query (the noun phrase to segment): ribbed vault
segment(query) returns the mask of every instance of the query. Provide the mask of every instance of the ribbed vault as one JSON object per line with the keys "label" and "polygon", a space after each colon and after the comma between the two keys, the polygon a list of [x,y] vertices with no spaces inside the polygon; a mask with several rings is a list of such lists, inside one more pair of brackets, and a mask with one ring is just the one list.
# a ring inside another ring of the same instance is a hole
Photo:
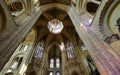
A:
{"label": "ribbed vault", "polygon": [[[45,42],[46,46],[48,46],[53,43],[55,42],[59,44],[61,44],[61,42],[65,42],[69,40],[70,41],[75,45],[76,44],[78,44],[79,37],[78,37],[72,22],[69,17],[67,13],[66,12],[56,8],[52,8],[54,9],[51,9],[42,13],[38,20],[36,21],[35,26],[37,27],[38,31],[38,40],[39,42],[43,40]],[[64,27],[61,33],[57,34],[54,34],[50,32],[49,31],[47,27],[48,22],[53,19],[57,19],[63,22]]]}

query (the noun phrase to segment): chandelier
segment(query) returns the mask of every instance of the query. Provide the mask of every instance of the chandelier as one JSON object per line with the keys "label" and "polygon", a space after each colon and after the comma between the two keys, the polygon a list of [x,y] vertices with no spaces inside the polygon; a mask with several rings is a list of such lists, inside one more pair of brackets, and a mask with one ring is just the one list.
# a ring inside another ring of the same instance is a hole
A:
{"label": "chandelier", "polygon": [[51,33],[57,34],[61,32],[63,28],[63,24],[60,20],[56,19],[52,19],[54,20],[50,20],[48,23],[48,28]]}

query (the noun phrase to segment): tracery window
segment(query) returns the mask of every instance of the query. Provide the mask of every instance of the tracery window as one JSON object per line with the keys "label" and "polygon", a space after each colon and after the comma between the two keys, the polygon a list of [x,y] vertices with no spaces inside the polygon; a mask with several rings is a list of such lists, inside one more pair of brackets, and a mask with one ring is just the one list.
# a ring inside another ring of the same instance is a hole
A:
{"label": "tracery window", "polygon": [[74,48],[72,43],[68,42],[66,45],[67,57],[70,58],[74,58],[75,57],[74,52]]}
{"label": "tracery window", "polygon": [[7,73],[17,70],[21,64],[23,59],[23,57],[18,57],[14,60],[12,61],[14,62],[12,62],[10,67],[7,71]]}
{"label": "tracery window", "polygon": [[58,57],[56,60],[56,68],[60,68],[60,59]]}
{"label": "tracery window", "polygon": [[34,57],[37,58],[41,59],[43,55],[44,46],[43,42],[39,43],[38,43],[35,49]]}
{"label": "tracery window", "polygon": [[52,59],[54,58],[50,59],[50,68],[54,68],[54,59]]}
{"label": "tracery window", "polygon": [[60,75],[60,58],[56,57],[58,58],[51,58],[49,61],[49,68],[50,66],[49,70],[49,72],[50,70],[49,75],[54,75],[52,74],[56,75]]}

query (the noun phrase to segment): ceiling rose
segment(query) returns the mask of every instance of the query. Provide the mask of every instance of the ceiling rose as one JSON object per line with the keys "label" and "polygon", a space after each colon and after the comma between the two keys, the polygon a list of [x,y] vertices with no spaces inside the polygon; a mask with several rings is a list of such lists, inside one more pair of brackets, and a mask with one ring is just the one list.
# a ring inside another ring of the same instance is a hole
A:
{"label": "ceiling rose", "polygon": [[61,32],[63,28],[63,24],[62,21],[61,21],[57,19],[52,19],[54,20],[50,20],[48,23],[48,28],[51,33],[57,34]]}

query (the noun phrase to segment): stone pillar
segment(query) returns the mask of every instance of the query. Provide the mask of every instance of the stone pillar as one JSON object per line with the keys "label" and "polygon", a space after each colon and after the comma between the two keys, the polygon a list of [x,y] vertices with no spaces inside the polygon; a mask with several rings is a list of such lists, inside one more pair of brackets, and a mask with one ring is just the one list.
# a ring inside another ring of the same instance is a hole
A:
{"label": "stone pillar", "polygon": [[39,71],[38,75],[44,75],[47,68],[48,58],[48,53],[45,51],[43,55],[42,61],[42,65]]}
{"label": "stone pillar", "polygon": [[[5,19],[4,18],[3,26],[4,24],[3,28],[4,27],[2,32],[0,34],[0,70],[1,70],[6,61],[6,59],[10,58],[7,56],[11,54],[11,52],[14,52],[10,49],[10,47],[8,51],[7,46],[8,48],[10,44],[12,44],[10,40],[8,39],[12,39],[10,36],[10,34],[16,26],[15,27],[15,23],[8,9],[7,10],[7,6],[3,0],[0,0],[0,5],[3,9],[2,13],[3,12],[2,14]],[[14,45],[13,46],[14,48]]]}
{"label": "stone pillar", "polygon": [[91,28],[93,27],[85,26],[85,22],[84,21],[82,17],[81,19],[81,16],[72,11],[74,10],[70,9],[68,12],[69,15],[74,25],[79,36],[82,40],[87,48],[92,58],[95,63],[98,70],[101,75],[119,75],[120,73],[119,68],[120,70],[120,59],[117,55],[112,53],[112,52],[110,51],[115,49],[111,48],[111,46],[107,44],[102,40],[101,41],[100,37],[97,37],[97,33]]}
{"label": "stone pillar", "polygon": [[67,58],[66,57],[66,53],[65,49],[62,51],[61,52],[62,56],[61,54],[62,58],[61,68],[62,66],[61,70],[62,68],[62,75],[67,75],[66,72],[67,74],[66,66]]}
{"label": "stone pillar", "polygon": [[6,21],[5,25],[6,23],[5,28],[5,30],[4,31],[0,33],[0,71],[9,59],[19,44],[26,36],[29,31],[34,24],[38,18],[40,16],[41,12],[40,10],[36,12],[35,13],[35,14],[29,17],[29,19],[21,23],[22,22],[19,22],[23,25],[18,26],[13,18],[10,13],[5,4],[3,0],[0,0],[0,5],[3,7],[6,18],[7,23]]}
{"label": "stone pillar", "polygon": [[79,46],[76,46],[75,49],[77,60],[78,61],[81,73],[81,74],[85,75],[89,75],[88,66],[86,61],[86,57],[85,59],[84,57],[81,50]]}

